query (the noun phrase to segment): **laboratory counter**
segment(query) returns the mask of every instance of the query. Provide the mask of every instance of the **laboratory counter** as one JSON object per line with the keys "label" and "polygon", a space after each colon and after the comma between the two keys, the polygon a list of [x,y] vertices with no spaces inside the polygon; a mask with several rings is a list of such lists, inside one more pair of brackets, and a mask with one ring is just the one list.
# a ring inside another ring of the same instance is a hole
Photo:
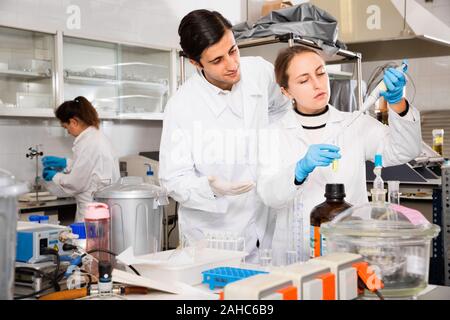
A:
{"label": "laboratory counter", "polygon": [[[173,294],[162,292],[163,291],[152,290],[147,294],[133,294],[122,296],[105,296],[101,297],[95,296],[82,298],[82,300],[118,299],[123,300],[205,300],[219,300],[219,293],[223,289],[213,290],[209,290],[208,285],[204,284],[200,284],[187,290],[182,294]],[[410,300],[450,300],[450,287],[444,286],[429,285],[414,299],[407,299]],[[21,288],[16,287],[15,294],[27,294],[31,292],[29,289]]]}
{"label": "laboratory counter", "polygon": [[[210,291],[207,284],[202,284],[196,286],[190,291],[183,294],[172,294],[166,293],[159,291],[154,290],[149,293],[145,295],[140,295],[134,294],[121,297],[122,299],[133,300],[219,300],[219,290]],[[410,299],[413,300],[450,300],[450,287],[444,286],[428,285],[426,289],[425,289],[418,295],[416,299]],[[92,299],[99,299],[97,296]]]}
{"label": "laboratory counter", "polygon": [[28,216],[33,215],[45,215],[49,216],[50,223],[57,223],[58,221],[62,225],[69,225],[74,222],[76,211],[76,200],[73,198],[59,198],[55,200],[43,201],[38,203],[34,202],[19,202],[18,207],[20,216],[20,220],[24,221],[28,221]]}

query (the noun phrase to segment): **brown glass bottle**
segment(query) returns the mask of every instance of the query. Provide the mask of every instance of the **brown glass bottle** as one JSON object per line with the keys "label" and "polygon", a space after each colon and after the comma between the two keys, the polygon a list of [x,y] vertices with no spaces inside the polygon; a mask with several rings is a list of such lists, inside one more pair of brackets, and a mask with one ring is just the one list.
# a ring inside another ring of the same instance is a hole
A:
{"label": "brown glass bottle", "polygon": [[352,206],[344,200],[345,196],[345,191],[344,184],[326,184],[325,196],[326,200],[312,209],[310,216],[310,250],[311,248],[310,257],[314,258],[322,255],[326,248],[326,239],[320,234],[320,227],[322,223],[331,221],[340,213]]}
{"label": "brown glass bottle", "polygon": [[386,100],[382,97],[381,96],[378,102],[379,104],[379,109],[377,113],[376,111],[376,116],[377,120],[381,122],[386,125],[390,124],[389,123],[388,118],[388,108]]}

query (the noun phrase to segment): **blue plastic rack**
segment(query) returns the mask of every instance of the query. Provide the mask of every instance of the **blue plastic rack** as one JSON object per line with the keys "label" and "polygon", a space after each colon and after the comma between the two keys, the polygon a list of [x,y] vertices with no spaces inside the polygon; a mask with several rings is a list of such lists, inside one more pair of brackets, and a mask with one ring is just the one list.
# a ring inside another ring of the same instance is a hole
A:
{"label": "blue plastic rack", "polygon": [[244,269],[232,267],[219,267],[213,269],[207,270],[203,272],[203,279],[202,283],[206,283],[209,284],[209,288],[212,290],[218,287],[223,287],[227,284],[233,282],[246,278],[259,274],[265,274],[269,272],[254,270]]}

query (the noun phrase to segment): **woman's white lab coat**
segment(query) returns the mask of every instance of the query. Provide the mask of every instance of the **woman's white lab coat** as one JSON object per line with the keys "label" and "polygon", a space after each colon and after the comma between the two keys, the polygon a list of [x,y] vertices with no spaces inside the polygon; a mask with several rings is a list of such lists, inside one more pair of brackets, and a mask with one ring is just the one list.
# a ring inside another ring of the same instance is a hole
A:
{"label": "woman's white lab coat", "polygon": [[[239,97],[238,101],[234,101],[234,106],[228,105],[225,97],[230,94],[212,85],[199,73],[194,74],[176,93],[169,101],[165,111],[160,149],[160,169],[159,173],[160,183],[179,204],[178,212],[180,232],[188,242],[204,239],[207,233],[220,232],[245,237],[247,251],[255,254],[257,240],[262,247],[267,224],[268,208],[264,205],[254,189],[249,192],[236,196],[215,196],[210,188],[207,177],[213,175],[230,182],[245,181],[256,181],[257,154],[257,129],[268,125],[270,117],[282,116],[287,110],[289,102],[281,93],[274,80],[273,66],[262,58],[252,57],[243,57],[240,64],[241,72],[241,79],[232,89],[234,97]],[[237,107],[243,114],[239,117],[234,114],[231,107]]]}
{"label": "woman's white lab coat", "polygon": [[[268,142],[267,138],[260,138],[260,152],[270,150],[271,160],[266,162],[262,156],[258,173],[257,190],[266,205],[272,207],[276,222],[272,247],[275,263],[284,264],[289,240],[293,238],[290,227],[294,212],[301,213],[303,227],[302,260],[308,259],[309,255],[310,215],[311,210],[318,204],[324,202],[325,184],[330,183],[344,183],[346,193],[346,201],[354,205],[362,204],[368,202],[366,183],[365,161],[374,159],[375,153],[381,153],[383,158],[383,166],[390,166],[402,164],[408,162],[420,154],[422,142],[419,111],[410,105],[408,113],[403,117],[389,109],[389,126],[384,125],[369,115],[363,115],[344,131],[335,142],[340,148],[340,152],[342,157],[339,161],[337,173],[331,170],[331,166],[325,167],[317,167],[307,178],[304,183],[298,186],[294,184],[296,163],[304,156],[310,144],[306,131],[302,128],[298,116],[294,110],[289,110],[281,120],[271,125],[269,136],[273,143]],[[342,112],[330,106],[329,110],[330,114],[323,135],[324,139],[337,132],[354,114],[347,112]]]}
{"label": "woman's white lab coat", "polygon": [[64,173],[57,173],[53,178],[53,182],[60,187],[66,193],[75,197],[77,204],[77,208],[76,221],[83,221],[86,208],[88,203],[93,201],[93,194],[101,188],[115,182],[120,178],[120,174],[118,160],[113,153],[113,149],[109,141],[102,132],[94,127],[90,126],[75,138],[72,149],[73,153],[73,158],[67,160],[67,166]]}

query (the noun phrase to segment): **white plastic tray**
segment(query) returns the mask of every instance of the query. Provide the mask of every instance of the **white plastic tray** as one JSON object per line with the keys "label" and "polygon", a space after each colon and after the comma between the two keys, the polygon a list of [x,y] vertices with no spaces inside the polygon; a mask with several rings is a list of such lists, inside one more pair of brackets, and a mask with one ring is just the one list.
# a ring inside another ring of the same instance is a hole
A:
{"label": "white plastic tray", "polygon": [[[142,276],[157,279],[169,279],[173,281],[179,281],[191,285],[199,285],[202,281],[202,272],[214,268],[224,266],[238,267],[240,265],[241,261],[247,254],[246,252],[225,250],[206,248],[196,249],[194,262],[186,264],[171,264],[155,265],[141,264],[133,265],[139,272]],[[169,250],[150,254],[138,256],[135,258],[150,260],[168,260],[174,251],[175,250]]]}

